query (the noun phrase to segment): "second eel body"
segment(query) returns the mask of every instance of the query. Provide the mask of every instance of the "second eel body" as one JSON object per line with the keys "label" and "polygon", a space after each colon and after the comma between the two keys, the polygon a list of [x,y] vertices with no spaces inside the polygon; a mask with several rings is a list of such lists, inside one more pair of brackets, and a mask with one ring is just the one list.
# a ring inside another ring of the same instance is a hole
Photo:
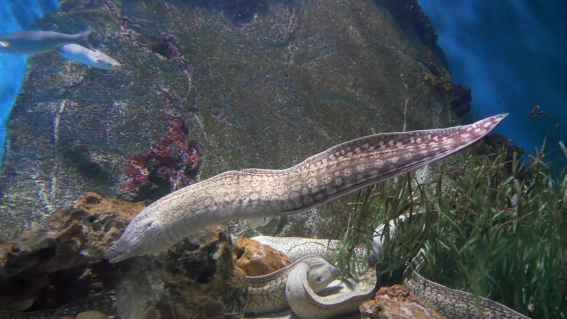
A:
{"label": "second eel body", "polygon": [[[261,236],[259,237],[251,238],[282,252],[293,251],[293,259],[299,259],[287,270],[288,278],[285,278],[286,288],[285,302],[290,305],[294,312],[302,318],[324,318],[350,312],[355,312],[361,303],[372,298],[372,293],[376,283],[375,273],[372,271],[365,274],[353,292],[342,294],[337,294],[325,297],[318,296],[313,285],[307,284],[305,278],[311,278],[310,264],[301,261],[304,255],[319,256],[323,258],[330,258],[328,247],[337,245],[335,240],[291,237],[278,237]],[[427,279],[419,273],[425,265],[425,253],[421,249],[406,267],[403,278],[403,285],[433,308],[449,319],[461,319],[465,318],[476,319],[482,318],[478,313],[479,309],[485,319],[528,319],[530,318],[495,301],[478,296],[479,304],[475,295],[464,291],[452,289]],[[323,248],[323,243],[331,243]],[[403,221],[406,216],[399,216]],[[278,289],[281,299],[282,292]]]}
{"label": "second eel body", "polygon": [[460,151],[481,139],[497,126],[508,114],[501,114],[484,119],[473,124],[449,128],[398,133],[379,134],[360,138],[338,145],[311,157],[293,167],[282,170],[249,169],[238,171],[229,171],[171,193],[150,205],[134,218],[114,246],[104,254],[111,262],[119,262],[128,258],[163,251],[187,236],[195,233],[207,226],[232,220],[265,217],[301,212],[368,186],[416,169]]}
{"label": "second eel body", "polygon": [[307,255],[300,258],[292,264],[277,271],[263,276],[247,276],[249,295],[246,307],[246,313],[253,314],[268,313],[287,308],[288,302],[285,292],[285,288],[290,274],[298,264],[305,264],[311,270],[306,278],[306,283],[313,291],[318,292],[326,288],[331,282],[339,277],[340,273],[339,269],[334,266],[321,257]]}

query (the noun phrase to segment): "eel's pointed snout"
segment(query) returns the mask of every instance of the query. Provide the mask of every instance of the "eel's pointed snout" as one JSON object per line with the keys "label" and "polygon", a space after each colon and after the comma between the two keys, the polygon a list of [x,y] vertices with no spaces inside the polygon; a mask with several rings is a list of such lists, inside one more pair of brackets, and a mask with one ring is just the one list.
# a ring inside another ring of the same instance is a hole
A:
{"label": "eel's pointed snout", "polygon": [[123,252],[118,249],[117,248],[115,243],[114,245],[109,248],[103,252],[103,258],[108,260],[111,263],[115,263],[119,262],[128,258],[128,257],[125,256],[124,252]]}
{"label": "eel's pointed snout", "polygon": [[115,257],[116,255],[115,250],[115,245],[112,246],[104,251],[103,252],[103,258],[105,259],[109,259],[109,260]]}

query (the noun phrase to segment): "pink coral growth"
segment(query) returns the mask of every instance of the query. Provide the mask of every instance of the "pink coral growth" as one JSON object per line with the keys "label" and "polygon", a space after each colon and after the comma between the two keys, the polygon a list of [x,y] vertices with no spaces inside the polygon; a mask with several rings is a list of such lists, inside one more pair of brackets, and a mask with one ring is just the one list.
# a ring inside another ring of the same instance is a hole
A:
{"label": "pink coral growth", "polygon": [[137,193],[139,201],[150,197],[151,193],[157,193],[162,196],[170,192],[184,187],[196,182],[199,174],[202,163],[203,147],[197,142],[193,140],[189,140],[187,136],[187,129],[183,120],[175,117],[170,123],[168,132],[151,148],[147,150],[144,154],[128,156],[126,159],[130,167],[126,172],[128,180],[120,185],[120,189]]}

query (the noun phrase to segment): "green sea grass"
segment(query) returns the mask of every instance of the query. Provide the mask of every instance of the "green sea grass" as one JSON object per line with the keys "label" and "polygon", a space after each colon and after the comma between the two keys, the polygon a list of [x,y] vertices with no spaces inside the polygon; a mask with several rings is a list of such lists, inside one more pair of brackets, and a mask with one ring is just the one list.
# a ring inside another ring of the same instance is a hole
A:
{"label": "green sea grass", "polygon": [[[362,241],[370,245],[375,226],[395,220],[397,230],[390,238],[390,231],[384,231],[384,252],[379,264],[380,285],[388,285],[400,282],[405,262],[421,248],[425,248],[427,264],[422,273],[426,278],[455,289],[461,289],[497,301],[533,318],[561,318],[566,316],[567,291],[567,171],[562,163],[545,163],[545,142],[544,147],[523,162],[517,159],[518,155],[505,147],[494,149],[483,146],[456,161],[449,159],[438,165],[438,176],[428,183],[418,183],[416,177],[404,176],[360,191],[352,202],[348,228],[344,230],[339,248],[335,256],[337,264],[345,274],[354,272],[357,266],[352,259],[353,247]],[[395,217],[410,213],[415,215],[404,223],[396,222]],[[560,142],[561,149],[567,159],[567,148]]]}

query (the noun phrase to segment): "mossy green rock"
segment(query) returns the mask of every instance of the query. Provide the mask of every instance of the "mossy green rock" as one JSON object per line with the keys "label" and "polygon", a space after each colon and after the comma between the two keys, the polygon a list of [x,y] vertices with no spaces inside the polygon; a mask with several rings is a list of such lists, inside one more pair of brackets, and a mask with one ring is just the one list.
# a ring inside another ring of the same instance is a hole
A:
{"label": "mossy green rock", "polygon": [[[108,71],[91,68],[63,59],[55,51],[30,57],[28,75],[9,119],[9,141],[4,168],[0,176],[2,191],[0,235],[10,238],[57,208],[67,205],[89,190],[111,198],[126,177],[126,155],[143,153],[165,133],[172,118],[179,117],[186,122],[190,137],[203,145],[206,152],[201,181],[224,171],[251,168],[279,169],[293,166],[308,157],[339,143],[372,133],[401,131],[404,123],[404,104],[408,98],[407,130],[449,126],[455,124],[446,105],[437,98],[424,80],[432,54],[410,30],[403,32],[384,7],[369,0],[295,1],[272,5],[245,21],[235,21],[234,16],[197,5],[158,1],[70,1],[70,11],[46,16],[38,23],[41,28],[69,33],[93,28],[92,45],[124,64],[123,71]],[[320,208],[317,213],[323,217],[344,211],[344,200]],[[166,40],[169,36],[175,39],[188,63],[175,55]],[[321,222],[318,234],[337,234],[331,230],[337,223]],[[437,69],[446,71],[438,62]]]}

